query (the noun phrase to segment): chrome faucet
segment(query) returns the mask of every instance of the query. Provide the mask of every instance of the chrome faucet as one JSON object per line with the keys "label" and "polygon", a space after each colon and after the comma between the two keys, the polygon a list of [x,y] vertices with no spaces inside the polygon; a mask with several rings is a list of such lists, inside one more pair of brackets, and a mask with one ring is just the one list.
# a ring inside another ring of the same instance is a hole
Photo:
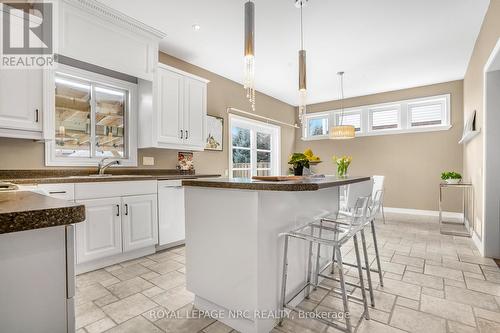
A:
{"label": "chrome faucet", "polygon": [[104,175],[105,170],[109,167],[116,164],[116,165],[120,165],[120,161],[118,160],[112,160],[109,162],[105,164],[104,162],[108,159],[110,158],[106,157],[105,156],[98,164],[98,171],[97,169],[98,175]]}

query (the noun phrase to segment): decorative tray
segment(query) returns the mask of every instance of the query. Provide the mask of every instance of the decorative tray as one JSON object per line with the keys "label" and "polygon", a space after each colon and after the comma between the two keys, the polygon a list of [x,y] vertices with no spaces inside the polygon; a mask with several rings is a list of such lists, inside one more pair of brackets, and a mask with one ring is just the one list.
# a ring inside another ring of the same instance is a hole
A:
{"label": "decorative tray", "polygon": [[301,180],[305,178],[302,176],[253,176],[252,178],[253,180],[270,181],[282,181]]}

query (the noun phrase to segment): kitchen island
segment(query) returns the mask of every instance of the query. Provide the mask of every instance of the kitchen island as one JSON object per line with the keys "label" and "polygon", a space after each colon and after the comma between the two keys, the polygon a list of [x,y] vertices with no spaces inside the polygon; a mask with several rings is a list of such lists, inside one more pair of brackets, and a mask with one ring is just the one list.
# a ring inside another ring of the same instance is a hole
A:
{"label": "kitchen island", "polygon": [[29,332],[48,333],[60,332],[75,333],[75,319],[74,299],[75,285],[74,262],[74,225],[85,220],[85,205],[52,198],[38,193],[12,190],[0,193],[0,332],[19,333]]}
{"label": "kitchen island", "polygon": [[[195,294],[195,305],[199,310],[209,311],[210,315],[242,333],[255,333],[270,332],[277,322],[277,314],[280,293],[283,240],[279,234],[338,211],[340,186],[361,182],[370,181],[370,177],[353,177],[338,179],[334,177],[325,177],[291,181],[272,182],[243,179],[210,179],[182,180],[185,187],[186,236],[186,277],[187,289]],[[305,280],[307,252],[305,243],[292,239],[289,246],[288,295]],[[325,253],[323,257],[328,258],[330,253]]]}

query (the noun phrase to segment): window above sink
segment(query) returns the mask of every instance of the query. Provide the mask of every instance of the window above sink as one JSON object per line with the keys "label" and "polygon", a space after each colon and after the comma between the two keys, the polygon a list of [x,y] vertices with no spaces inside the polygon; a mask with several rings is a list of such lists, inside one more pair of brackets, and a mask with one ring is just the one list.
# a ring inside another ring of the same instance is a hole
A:
{"label": "window above sink", "polygon": [[45,154],[46,166],[95,166],[104,157],[119,159],[122,165],[129,166],[137,166],[137,136],[136,132],[137,96],[137,85],[133,83],[65,65],[59,64],[56,69],[46,74],[45,81],[45,86],[54,88],[46,89],[45,96],[46,108],[49,112],[45,124]]}

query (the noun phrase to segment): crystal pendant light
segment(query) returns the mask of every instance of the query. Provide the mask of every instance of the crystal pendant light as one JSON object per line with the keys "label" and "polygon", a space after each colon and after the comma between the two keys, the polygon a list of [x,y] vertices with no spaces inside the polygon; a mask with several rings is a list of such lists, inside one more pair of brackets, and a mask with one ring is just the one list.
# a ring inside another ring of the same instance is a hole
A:
{"label": "crystal pendant light", "polygon": [[303,125],[304,117],[305,119],[307,100],[307,94],[306,61],[306,51],[304,50],[303,35],[303,8],[308,0],[296,0],[295,4],[300,10],[300,42],[301,48],[298,53],[299,57],[299,88],[298,86],[299,94],[299,99],[298,114],[301,125]]}
{"label": "crystal pendant light", "polygon": [[338,72],[337,75],[339,76],[340,86],[341,113],[338,121],[338,125],[334,126],[330,128],[330,139],[340,140],[343,139],[351,139],[355,137],[355,127],[351,125],[343,125],[344,108],[343,105],[344,97],[344,93],[343,80],[344,72]]}
{"label": "crystal pendant light", "polygon": [[254,77],[255,71],[254,63],[255,59],[255,7],[253,2],[249,0],[249,1],[245,3],[244,10],[245,29],[244,32],[244,86],[247,98],[251,104],[252,111],[255,111],[255,81]]}

